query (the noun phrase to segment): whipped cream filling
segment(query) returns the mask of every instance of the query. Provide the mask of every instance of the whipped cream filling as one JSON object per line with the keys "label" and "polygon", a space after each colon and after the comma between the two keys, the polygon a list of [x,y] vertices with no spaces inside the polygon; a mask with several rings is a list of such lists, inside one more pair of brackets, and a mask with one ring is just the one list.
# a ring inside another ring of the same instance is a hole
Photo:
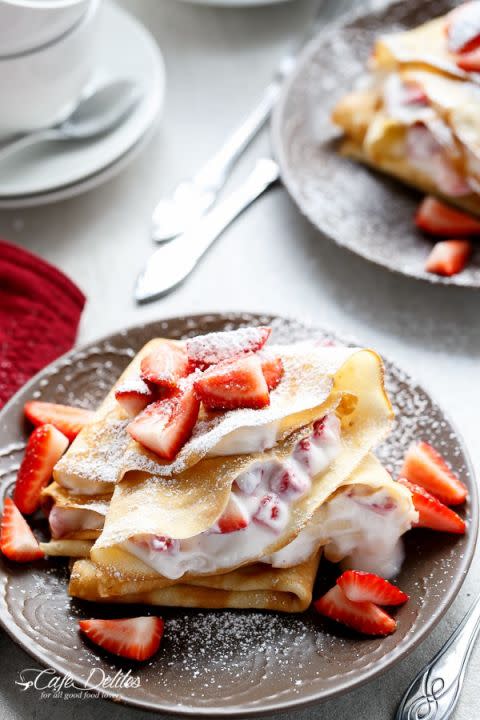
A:
{"label": "whipped cream filling", "polygon": [[102,530],[104,523],[104,515],[90,509],[74,508],[66,508],[53,506],[48,516],[51,533],[54,539],[58,539],[73,532],[85,530]]}
{"label": "whipped cream filling", "polygon": [[363,485],[345,486],[327,502],[290,544],[263,560],[275,567],[288,567],[304,562],[318,547],[323,546],[326,558],[333,562],[341,562],[345,567],[375,573],[386,578],[394,577],[399,571],[404,558],[403,544],[400,538],[412,525],[417,518],[417,513],[413,508],[408,512],[392,497],[387,488],[373,489]]}
{"label": "whipped cream filling", "polygon": [[290,456],[283,461],[269,460],[258,462],[235,479],[227,507],[222,515],[211,528],[194,537],[180,540],[149,535],[135,536],[123,543],[123,548],[162,575],[171,579],[177,579],[186,573],[212,573],[224,568],[236,566],[254,557],[261,557],[264,551],[286,527],[289,521],[292,504],[310,491],[312,479],[326,470],[341,450],[340,421],[333,412],[314,423],[311,435],[299,441]]}
{"label": "whipped cream filling", "polygon": [[254,427],[242,427],[225,436],[218,442],[216,446],[209,451],[207,457],[227,456],[241,454],[247,454],[261,452],[274,447],[277,441],[280,423],[277,421],[270,423]]}

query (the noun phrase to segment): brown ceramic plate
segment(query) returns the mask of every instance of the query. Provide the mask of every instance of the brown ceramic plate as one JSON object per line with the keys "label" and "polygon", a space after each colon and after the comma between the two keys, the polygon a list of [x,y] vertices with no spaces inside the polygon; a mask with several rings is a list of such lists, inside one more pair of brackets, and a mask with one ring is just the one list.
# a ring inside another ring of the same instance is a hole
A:
{"label": "brown ceramic plate", "polygon": [[433,243],[414,227],[412,219],[421,195],[398,182],[338,155],[336,148],[339,131],[330,122],[330,113],[337,100],[352,89],[359,78],[366,74],[365,65],[376,37],[381,34],[413,27],[429,19],[447,12],[456,3],[451,0],[400,0],[381,12],[362,15],[333,26],[319,35],[308,45],[287,85],[274,114],[272,123],[274,145],[281,168],[283,182],[301,211],[324,234],[342,246],[375,263],[397,272],[435,283],[480,287],[480,246],[476,251],[468,268],[450,279],[424,272],[424,265]]}
{"label": "brown ceramic plate", "polygon": [[[132,670],[142,678],[140,687],[107,691],[113,699],[162,712],[206,717],[259,715],[326,699],[354,687],[385,670],[411,650],[443,615],[461,586],[471,560],[477,532],[477,498],[472,470],[460,439],[440,409],[423,390],[393,364],[387,363],[386,380],[397,414],[396,428],[378,454],[393,471],[398,471],[404,449],[411,440],[425,437],[440,450],[470,488],[470,501],[465,510],[470,532],[463,537],[418,530],[407,533],[407,556],[398,583],[412,598],[397,614],[398,631],[385,639],[362,638],[310,611],[292,616],[266,612],[232,611],[161,610],[167,625],[160,653],[151,661]],[[273,324],[273,341],[288,342],[314,335],[334,339],[331,334],[280,318],[234,314],[175,318],[127,330],[64,356],[39,374],[14,397],[0,415],[0,488],[3,496],[11,491],[27,434],[22,409],[25,401],[35,396],[52,401],[95,407],[138,349],[154,335],[176,338],[249,324]],[[91,605],[67,598],[67,572],[64,560],[43,561],[25,568],[1,559],[0,564],[0,621],[9,634],[38,661],[88,686],[88,677],[94,666],[111,675],[130,666],[88,646],[78,635],[77,622],[82,617],[135,615],[139,608]],[[332,585],[335,568],[324,564],[319,574],[318,593]],[[40,519],[36,530],[45,529]]]}

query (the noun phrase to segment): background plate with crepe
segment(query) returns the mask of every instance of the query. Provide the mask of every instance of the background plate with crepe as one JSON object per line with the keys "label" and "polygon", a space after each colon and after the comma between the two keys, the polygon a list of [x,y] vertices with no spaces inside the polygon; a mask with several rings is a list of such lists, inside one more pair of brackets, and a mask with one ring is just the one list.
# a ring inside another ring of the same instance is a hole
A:
{"label": "background plate with crepe", "polygon": [[367,76],[366,62],[379,35],[411,28],[449,11],[456,3],[451,0],[402,0],[389,5],[385,10],[344,20],[313,40],[305,50],[284,91],[273,117],[273,137],[282,172],[282,180],[300,209],[321,232],[342,246],[369,260],[390,270],[435,283],[480,287],[480,247],[476,252],[468,268],[456,276],[444,278],[424,271],[424,264],[433,243],[422,235],[413,225],[413,214],[421,198],[419,193],[382,174],[373,172],[339,155],[336,141],[341,133],[330,121],[330,114],[338,99],[351,91],[358,79]]}
{"label": "background plate with crepe", "polygon": [[[469,524],[468,535],[456,538],[418,530],[407,534],[407,557],[397,582],[412,598],[398,613],[399,628],[395,634],[383,639],[362,639],[346,630],[327,623],[311,612],[289,616],[274,613],[243,611],[202,611],[161,608],[167,623],[162,649],[155,661],[140,668],[141,687],[113,690],[110,695],[120,701],[164,712],[210,717],[259,714],[322,700],[352,688],[386,669],[415,647],[441,617],[457,593],[468,569],[475,545],[478,521],[477,498],[472,469],[462,443],[448,420],[431,398],[396,366],[386,362],[386,381],[397,415],[395,427],[378,456],[396,474],[409,441],[423,437],[434,443],[471,489],[466,511]],[[40,373],[9,402],[1,415],[0,488],[3,496],[11,489],[27,435],[24,428],[23,403],[32,397],[94,407],[141,346],[153,336],[177,338],[253,324],[270,324],[274,330],[271,342],[291,342],[315,336],[333,339],[333,334],[279,318],[234,314],[175,318],[127,330],[64,356]],[[63,560],[46,561],[26,570],[0,560],[0,621],[13,638],[40,662],[85,683],[92,667],[92,650],[79,639],[76,620],[91,612],[91,606],[66,597],[68,574]],[[124,662],[99,654],[94,663],[110,675],[116,667],[128,668]],[[332,585],[332,568],[322,562],[316,595]],[[97,616],[122,616],[126,608],[95,606]],[[46,522],[40,518],[37,530],[46,530]]]}

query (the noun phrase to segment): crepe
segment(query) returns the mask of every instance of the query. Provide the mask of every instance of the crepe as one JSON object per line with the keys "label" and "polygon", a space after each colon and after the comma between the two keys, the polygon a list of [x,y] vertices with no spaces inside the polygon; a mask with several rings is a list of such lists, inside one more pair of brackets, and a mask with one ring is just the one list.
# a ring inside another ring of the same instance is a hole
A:
{"label": "crepe", "polygon": [[178,607],[188,607],[208,609],[261,609],[288,612],[301,612],[311,604],[312,592],[320,558],[320,552],[316,552],[310,559],[298,566],[285,569],[275,569],[261,563],[253,564],[224,575],[199,578],[187,583],[160,586],[160,582],[146,590],[139,590],[114,596],[102,594],[101,573],[94,563],[88,560],[78,560],[73,567],[69,588],[69,595],[96,602],[134,603]]}
{"label": "crepe", "polygon": [[[153,574],[140,561],[125,553],[121,554],[114,566],[106,567],[96,564],[90,560],[79,560],[73,566],[69,589],[70,595],[91,601],[135,603],[184,607],[215,608],[251,608],[295,612],[303,611],[310,603],[321,551],[320,545],[328,545],[329,537],[324,537],[312,550],[311,554],[300,564],[284,568],[271,567],[263,562],[256,562],[224,574],[204,576],[189,576],[177,581]],[[343,489],[353,485],[360,486],[372,491],[384,487],[400,506],[406,520],[405,531],[408,527],[414,512],[410,494],[404,486],[394,482],[375,457],[370,454],[346,481]],[[315,513],[312,522],[321,525],[325,518],[326,502]]]}
{"label": "crepe", "polygon": [[443,16],[416,29],[381,38],[377,41],[370,66],[372,71],[365,86],[341,99],[333,110],[332,119],[345,133],[339,148],[342,154],[362,162],[428,194],[434,194],[471,213],[480,214],[480,93],[479,74],[462,72],[455,64],[455,55],[448,51],[445,29],[446,20]]}
{"label": "crepe", "polygon": [[[297,383],[311,372],[318,378],[322,377],[317,371],[320,364],[326,370],[322,376],[330,378],[330,393],[322,392],[323,402],[310,411],[296,415],[300,427],[278,442],[272,449],[259,453],[218,457],[208,457],[173,476],[161,474],[165,466],[156,464],[150,455],[138,454],[136,462],[149,470],[131,470],[132,456],[127,454],[127,470],[121,482],[116,486],[107,515],[103,531],[90,552],[94,562],[112,570],[113,583],[119,571],[118,583],[123,584],[126,575],[156,578],[156,574],[122,548],[122,544],[137,534],[166,536],[180,540],[198,535],[211,527],[223,512],[229,500],[232,483],[236,477],[257,462],[288,457],[299,440],[311,431],[312,420],[321,418],[329,411],[335,410],[341,421],[341,448],[339,454],[326,470],[313,479],[311,491],[293,503],[287,528],[268,546],[264,554],[275,552],[293,540],[323,502],[346,481],[365,456],[388,432],[393,412],[383,386],[383,364],[373,351],[348,348],[329,348],[311,346],[284,350],[282,356],[285,361],[288,352],[307,359],[305,367],[296,364],[294,373]],[[235,565],[221,568],[225,572],[259,560],[258,549],[253,547],[250,554]],[[283,382],[288,387],[287,370]],[[272,394],[273,414],[276,407]],[[292,407],[293,397],[288,406]]]}

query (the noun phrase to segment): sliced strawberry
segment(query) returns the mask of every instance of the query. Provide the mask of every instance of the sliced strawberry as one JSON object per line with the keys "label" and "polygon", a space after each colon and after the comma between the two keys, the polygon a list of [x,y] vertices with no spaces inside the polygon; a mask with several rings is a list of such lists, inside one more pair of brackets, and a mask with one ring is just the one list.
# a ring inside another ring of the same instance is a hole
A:
{"label": "sliced strawberry", "polygon": [[127,430],[131,436],[145,447],[166,460],[173,460],[179,451],[190,437],[199,413],[200,403],[191,383],[182,383],[177,394],[150,404],[127,426]]}
{"label": "sliced strawberry", "polygon": [[451,207],[432,196],[426,196],[418,208],[415,217],[415,224],[422,230],[432,235],[446,238],[457,237],[463,238],[480,235],[480,220],[466,213]]}
{"label": "sliced strawberry", "polygon": [[16,504],[22,513],[30,514],[39,508],[41,501],[41,492],[51,479],[53,468],[67,448],[69,443],[68,438],[52,425],[46,424],[35,429],[29,439],[24,457],[18,473],[13,497]]}
{"label": "sliced strawberry", "polygon": [[274,390],[279,385],[284,373],[284,368],[283,363],[280,357],[272,357],[270,358],[266,357],[262,359],[262,369],[269,391]]}
{"label": "sliced strawberry", "polygon": [[449,13],[447,17],[447,29],[448,47],[449,51],[454,53],[461,52],[467,52],[479,46],[480,40],[480,2],[474,1],[464,3]]}
{"label": "sliced strawberry", "polygon": [[218,533],[229,533],[244,529],[249,523],[249,519],[247,514],[234,494],[231,492],[227,506],[216,524],[218,528]]}
{"label": "sliced strawberry", "polygon": [[411,445],[406,453],[401,473],[406,479],[415,484],[420,485],[446,505],[457,505],[465,502],[468,492],[467,488],[453,472],[444,459],[432,446],[425,442],[420,442]]}
{"label": "sliced strawberry", "polygon": [[95,644],[116,655],[127,658],[142,661],[149,659],[157,652],[163,635],[164,627],[163,619],[151,616],[109,620],[107,619],[91,619],[79,621],[80,630]]}
{"label": "sliced strawberry", "polygon": [[428,257],[425,266],[425,271],[444,276],[451,276],[457,274],[463,270],[467,264],[473,250],[472,243],[468,240],[445,240],[435,244]]}
{"label": "sliced strawberry", "polygon": [[168,341],[164,341],[153,351],[141,361],[141,376],[144,381],[152,383],[170,392],[176,392],[178,389],[178,383],[180,379],[186,377],[190,372],[188,356],[184,348],[176,343]]}
{"label": "sliced strawberry", "polygon": [[[272,469],[269,479],[269,488],[281,497],[290,501],[306,493],[309,488],[311,483],[305,473],[298,473],[294,471],[292,467],[286,467],[280,464]],[[302,440],[300,444],[306,441]],[[308,442],[308,439],[304,439]]]}
{"label": "sliced strawberry", "polygon": [[457,67],[458,67],[466,72],[480,72],[480,47],[477,47],[476,49],[457,55],[455,60]]}
{"label": "sliced strawberry", "polygon": [[400,477],[397,481],[408,488],[412,494],[412,500],[415,508],[419,514],[419,519],[414,527],[423,527],[435,530],[448,532],[456,534],[465,534],[466,530],[466,525],[463,519],[450,508],[445,505],[426,490],[419,485],[411,483],[407,479]]}
{"label": "sliced strawberry", "polygon": [[288,509],[286,504],[274,493],[269,493],[261,498],[258,508],[253,518],[256,522],[266,526],[272,530],[278,532],[284,528],[288,520]]}
{"label": "sliced strawberry", "polygon": [[92,421],[95,412],[86,409],[40,401],[31,401],[25,404],[24,411],[25,415],[35,426],[39,426],[49,424],[53,425],[71,441],[75,438],[85,425]]}
{"label": "sliced strawberry", "polygon": [[193,369],[198,368],[203,370],[212,365],[235,358],[247,353],[255,353],[264,346],[271,334],[271,327],[249,327],[231,331],[211,333],[186,340],[187,352]]}
{"label": "sliced strawberry", "polygon": [[201,375],[194,383],[195,390],[198,396],[209,409],[223,410],[239,408],[261,408],[270,404],[270,398],[267,383],[263,374],[261,360],[257,355],[250,355],[221,363],[210,368]]}
{"label": "sliced strawberry", "polygon": [[383,578],[373,573],[351,570],[347,570],[337,579],[337,583],[340,587],[348,599],[354,602],[372,602],[379,605],[399,605],[409,600],[409,596],[398,588]]}
{"label": "sliced strawberry", "polygon": [[5,500],[1,522],[0,547],[1,552],[9,559],[18,562],[30,562],[43,557],[44,555],[32,531],[16,506],[10,498],[6,498]]}
{"label": "sliced strawberry", "polygon": [[393,633],[396,629],[396,621],[384,611],[372,602],[353,602],[347,598],[339,585],[335,585],[323,596],[312,604],[320,614],[365,634],[383,636]]}
{"label": "sliced strawberry", "polygon": [[148,384],[138,377],[126,381],[119,386],[115,393],[116,400],[120,404],[130,417],[134,417],[140,413],[147,405],[155,400],[155,394]]}

